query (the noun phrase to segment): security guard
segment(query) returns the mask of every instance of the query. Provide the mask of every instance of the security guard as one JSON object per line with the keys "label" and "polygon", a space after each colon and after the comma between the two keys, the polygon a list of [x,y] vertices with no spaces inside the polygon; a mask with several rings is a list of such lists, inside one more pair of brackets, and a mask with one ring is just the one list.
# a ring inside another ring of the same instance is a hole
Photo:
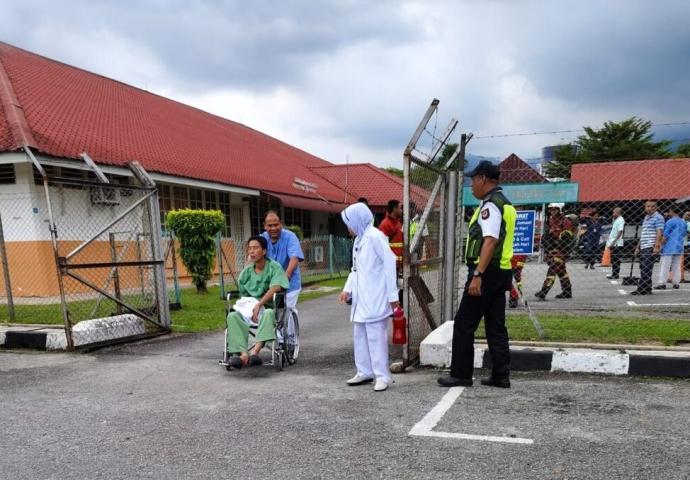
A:
{"label": "security guard", "polygon": [[492,372],[490,377],[480,381],[484,385],[506,388],[510,388],[509,371],[510,357],[508,335],[505,323],[505,312],[506,292],[511,286],[511,263],[516,216],[515,208],[503,194],[498,185],[500,170],[489,161],[481,161],[469,175],[472,179],[472,193],[481,203],[470,220],[465,255],[465,260],[468,266],[468,277],[460,305],[454,321],[452,356],[450,375],[438,378],[438,383],[443,387],[471,386],[474,363],[474,334],[482,317],[485,321],[486,336],[492,361]]}

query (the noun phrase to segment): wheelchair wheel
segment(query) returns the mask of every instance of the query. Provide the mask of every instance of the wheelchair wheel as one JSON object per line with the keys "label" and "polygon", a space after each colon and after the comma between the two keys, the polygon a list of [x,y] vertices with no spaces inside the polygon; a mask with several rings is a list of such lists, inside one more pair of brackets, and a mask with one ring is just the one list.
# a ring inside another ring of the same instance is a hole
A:
{"label": "wheelchair wheel", "polygon": [[275,354],[274,361],[279,371],[283,371],[284,370],[285,362],[285,352],[283,351],[275,351]]}
{"label": "wheelchair wheel", "polygon": [[299,326],[298,317],[295,312],[292,312],[283,328],[284,348],[286,360],[291,365],[296,362],[299,354]]}

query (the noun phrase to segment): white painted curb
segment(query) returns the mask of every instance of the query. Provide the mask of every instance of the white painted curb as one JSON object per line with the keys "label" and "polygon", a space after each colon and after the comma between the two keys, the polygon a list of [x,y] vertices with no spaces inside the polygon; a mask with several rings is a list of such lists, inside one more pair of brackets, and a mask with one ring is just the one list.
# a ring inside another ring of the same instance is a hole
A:
{"label": "white painted curb", "polygon": [[570,350],[554,351],[552,355],[551,367],[551,371],[575,372],[588,373],[601,373],[617,375],[627,375],[629,367],[629,355],[614,351],[597,351],[568,349]]}

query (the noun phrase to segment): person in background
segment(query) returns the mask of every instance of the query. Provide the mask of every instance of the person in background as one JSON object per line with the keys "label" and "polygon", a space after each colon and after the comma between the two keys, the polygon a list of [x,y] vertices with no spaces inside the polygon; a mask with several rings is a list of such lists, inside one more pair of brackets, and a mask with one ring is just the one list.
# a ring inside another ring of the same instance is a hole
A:
{"label": "person in background", "polygon": [[355,362],[357,373],[345,383],[351,386],[361,385],[376,380],[374,390],[378,392],[386,390],[391,382],[389,367],[387,326],[394,309],[400,306],[396,282],[395,258],[383,233],[374,227],[371,222],[373,216],[370,210],[362,203],[354,203],[341,212],[341,216],[350,234],[355,237],[351,272],[339,297],[341,303],[352,300],[350,319],[353,324],[354,350]]}
{"label": "person in background", "polygon": [[685,245],[683,248],[683,268],[681,274],[682,279],[681,279],[680,283],[690,283],[690,280],[685,278],[685,271],[690,269],[690,209],[683,216],[683,220],[685,220],[685,224],[687,232],[685,236]]}
{"label": "person in background", "polygon": [[289,230],[284,228],[280,218],[276,211],[271,210],[266,213],[264,220],[264,226],[265,230],[262,235],[267,241],[267,254],[268,258],[275,260],[282,266],[290,283],[290,285],[285,297],[286,306],[295,311],[299,295],[301,291],[301,279],[300,262],[304,261],[304,256],[299,239],[296,234]]}
{"label": "person in background", "polygon": [[[515,284],[511,283],[510,296],[508,304],[509,308],[517,308],[519,295],[522,291],[522,273],[527,259],[527,255],[513,255],[511,259],[511,265],[513,278],[515,279]],[[520,289],[520,292],[517,290]]]}
{"label": "person in background", "polygon": [[584,256],[585,268],[594,269],[594,265],[597,261],[600,254],[599,247],[602,229],[602,224],[597,210],[592,210],[589,217],[585,222],[585,226],[586,230],[583,235]]}
{"label": "person in background", "polygon": [[666,280],[671,270],[673,289],[680,289],[681,269],[681,265],[683,250],[683,244],[687,234],[687,226],[684,220],[679,217],[675,206],[670,206],[667,210],[668,216],[664,226],[663,235],[661,242],[660,257],[661,255],[658,279],[658,284],[653,289],[666,289]]}
{"label": "person in background", "polygon": [[612,279],[619,279],[621,261],[624,251],[624,241],[623,237],[625,225],[625,221],[620,207],[613,208],[612,216],[613,220],[612,228],[605,246],[610,249],[611,255],[611,265],[612,269],[610,274],[605,278]]}
{"label": "person in background", "polygon": [[549,220],[547,234],[544,243],[544,248],[548,267],[547,274],[542,287],[534,296],[540,300],[544,300],[558,277],[562,292],[554,297],[558,299],[567,299],[572,298],[572,286],[566,265],[575,241],[575,226],[572,219],[563,215],[561,211],[563,204],[553,203],[549,205]]}
{"label": "person in background", "polygon": [[389,200],[386,209],[386,215],[377,228],[384,233],[388,240],[389,246],[396,258],[396,271],[398,276],[402,275],[403,232],[402,229],[402,210],[400,201],[396,200]]}
{"label": "person in background", "polygon": [[644,206],[645,216],[642,225],[640,239],[635,250],[635,255],[639,255],[640,269],[640,277],[637,288],[629,294],[633,295],[652,295],[652,274],[656,256],[660,250],[664,227],[664,219],[657,211],[657,205],[655,201],[647,201]]}

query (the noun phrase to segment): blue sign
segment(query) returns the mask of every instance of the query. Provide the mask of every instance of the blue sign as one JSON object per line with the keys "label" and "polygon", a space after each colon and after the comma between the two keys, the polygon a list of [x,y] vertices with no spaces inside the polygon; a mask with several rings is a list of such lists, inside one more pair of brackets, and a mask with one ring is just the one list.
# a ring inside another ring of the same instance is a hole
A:
{"label": "blue sign", "polygon": [[534,251],[534,235],[535,227],[536,211],[532,210],[526,211],[520,210],[522,211],[517,211],[517,216],[514,235],[513,253],[517,255],[532,255]]}
{"label": "blue sign", "polygon": [[[549,182],[551,183],[529,184],[510,184],[502,185],[503,192],[513,205],[532,205],[554,203],[574,203],[578,201],[578,194],[579,186],[577,183],[565,182]],[[463,188],[462,202],[463,206],[476,206],[480,203],[472,194],[471,188],[467,187]]]}

